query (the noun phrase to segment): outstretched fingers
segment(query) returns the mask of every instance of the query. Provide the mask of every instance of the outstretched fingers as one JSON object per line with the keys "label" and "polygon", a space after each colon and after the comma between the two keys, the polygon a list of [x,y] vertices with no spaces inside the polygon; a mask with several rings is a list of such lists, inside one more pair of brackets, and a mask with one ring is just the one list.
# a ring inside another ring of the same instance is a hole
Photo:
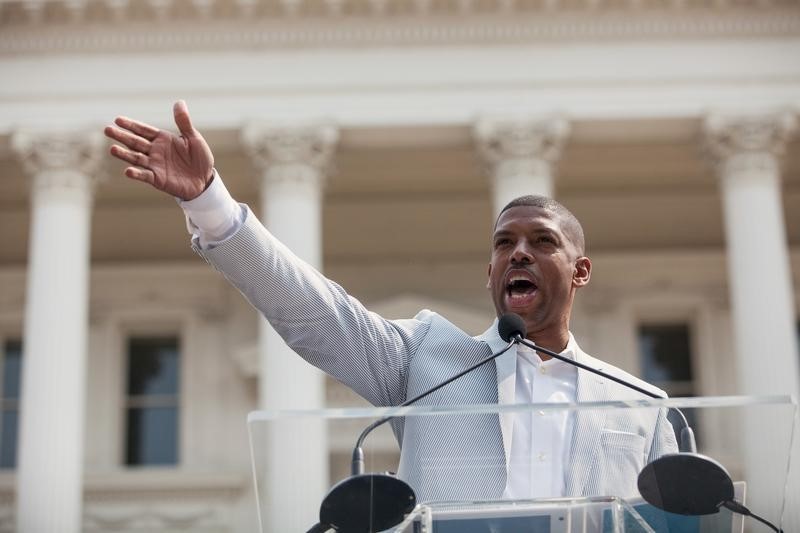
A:
{"label": "outstretched fingers", "polygon": [[104,130],[104,134],[108,137],[122,143],[127,147],[132,150],[140,152],[144,154],[149,154],[151,147],[151,142],[148,140],[140,136],[114,126],[107,126]]}
{"label": "outstretched fingers", "polygon": [[130,131],[149,141],[153,141],[157,137],[160,132],[158,128],[136,120],[134,120],[124,116],[120,116],[115,119],[115,124],[126,130]]}
{"label": "outstretched fingers", "polygon": [[150,170],[138,167],[127,167],[124,172],[125,176],[140,181],[147,183],[154,186],[155,177],[154,173]]}
{"label": "outstretched fingers", "polygon": [[131,164],[134,165],[145,168],[149,166],[149,160],[148,156],[142,153],[128,149],[118,145],[113,145],[110,149],[110,154],[115,157]]}

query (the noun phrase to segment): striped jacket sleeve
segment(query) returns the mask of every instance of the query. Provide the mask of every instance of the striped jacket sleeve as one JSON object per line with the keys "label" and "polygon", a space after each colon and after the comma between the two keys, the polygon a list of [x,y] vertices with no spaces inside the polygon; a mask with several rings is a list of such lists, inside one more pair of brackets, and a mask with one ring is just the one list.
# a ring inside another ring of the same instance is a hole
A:
{"label": "striped jacket sleeve", "polygon": [[233,236],[211,250],[202,250],[194,242],[192,247],[208,262],[224,275],[270,323],[292,349],[306,360],[347,385],[374,405],[397,405],[405,400],[408,368],[411,359],[430,328],[430,313],[421,313],[413,319],[389,321],[369,311],[356,299],[346,293],[344,289],[301,260],[267,231],[250,210],[244,206],[247,212],[243,225]]}
{"label": "striped jacket sleeve", "polygon": [[670,411],[666,408],[661,408],[659,412],[656,424],[652,443],[648,457],[647,462],[651,462],[666,454],[678,453],[679,449],[674,427],[668,419],[667,416]]}

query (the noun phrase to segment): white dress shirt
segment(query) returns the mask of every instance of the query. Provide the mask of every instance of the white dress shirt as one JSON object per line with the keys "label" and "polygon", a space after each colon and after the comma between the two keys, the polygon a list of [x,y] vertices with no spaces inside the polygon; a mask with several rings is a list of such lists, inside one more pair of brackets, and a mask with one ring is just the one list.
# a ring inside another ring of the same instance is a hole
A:
{"label": "white dress shirt", "polygon": [[206,190],[193,200],[185,201],[177,199],[179,205],[186,215],[188,231],[198,240],[201,249],[208,250],[219,244],[234,234],[244,222],[246,211],[233,199],[215,169],[214,176]]}
{"label": "white dress shirt", "polygon": [[[523,499],[563,496],[565,491],[564,465],[568,456],[573,427],[573,417],[569,411],[537,411],[520,413],[514,417],[509,472],[503,497],[507,499]],[[211,249],[233,235],[244,222],[247,211],[233,199],[215,170],[213,181],[201,195],[190,201],[177,200],[187,219],[187,228],[202,250]],[[533,350],[524,346],[517,346],[515,386],[515,403],[568,403],[576,401],[577,368],[556,359],[542,361]],[[576,343],[571,333],[568,344],[562,354],[574,360]]]}
{"label": "white dress shirt", "polygon": [[[565,462],[568,457],[573,427],[573,417],[570,411],[562,410],[556,411],[536,410],[518,413],[514,418],[507,484],[503,495],[504,499],[523,499],[564,496],[565,491]],[[517,345],[515,387],[515,403],[570,403],[576,401],[577,368],[555,358],[544,361],[531,348]],[[568,345],[561,355],[574,359],[576,342],[570,333]]]}

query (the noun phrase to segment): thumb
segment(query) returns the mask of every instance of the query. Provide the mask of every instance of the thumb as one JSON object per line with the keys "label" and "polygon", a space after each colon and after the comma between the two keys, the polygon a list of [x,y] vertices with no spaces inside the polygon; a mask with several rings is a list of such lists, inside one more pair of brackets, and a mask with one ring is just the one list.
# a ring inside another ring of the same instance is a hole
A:
{"label": "thumb", "polygon": [[185,136],[190,136],[195,132],[191,122],[187,105],[184,100],[178,100],[173,107],[174,120],[181,134]]}

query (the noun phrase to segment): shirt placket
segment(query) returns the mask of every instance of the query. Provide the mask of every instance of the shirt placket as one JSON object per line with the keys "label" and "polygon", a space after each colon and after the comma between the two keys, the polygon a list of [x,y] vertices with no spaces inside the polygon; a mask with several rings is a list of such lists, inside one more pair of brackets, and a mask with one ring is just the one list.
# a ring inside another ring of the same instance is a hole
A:
{"label": "shirt placket", "polygon": [[[532,498],[535,497],[535,486],[537,482],[536,469],[536,449],[537,435],[539,427],[537,416],[534,410],[530,410],[528,414],[531,431],[530,454],[528,463],[529,477],[529,492],[528,496]],[[534,385],[537,380],[537,376],[535,370],[536,366],[532,364],[530,375],[528,381],[529,393],[532,403],[535,403],[534,389]]]}

